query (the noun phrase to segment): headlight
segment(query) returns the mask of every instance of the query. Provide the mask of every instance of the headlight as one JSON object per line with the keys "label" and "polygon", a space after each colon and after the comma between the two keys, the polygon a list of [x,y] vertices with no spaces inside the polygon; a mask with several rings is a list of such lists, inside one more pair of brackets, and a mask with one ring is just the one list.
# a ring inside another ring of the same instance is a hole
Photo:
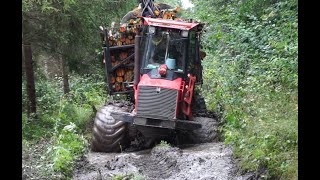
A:
{"label": "headlight", "polygon": [[154,34],[156,29],[154,26],[149,26],[149,32],[150,34]]}
{"label": "headlight", "polygon": [[181,36],[184,37],[188,37],[188,31],[184,30],[181,32]]}

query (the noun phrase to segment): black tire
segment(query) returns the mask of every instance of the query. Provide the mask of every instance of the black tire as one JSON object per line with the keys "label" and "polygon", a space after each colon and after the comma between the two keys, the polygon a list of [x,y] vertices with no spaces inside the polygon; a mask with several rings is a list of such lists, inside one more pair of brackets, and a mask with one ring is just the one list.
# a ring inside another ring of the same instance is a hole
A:
{"label": "black tire", "polygon": [[205,143],[209,142],[218,141],[217,140],[219,136],[218,131],[218,123],[217,119],[212,112],[208,112],[207,108],[206,107],[205,101],[201,94],[197,91],[195,89],[195,91],[192,110],[193,110],[193,121],[201,123],[202,127],[203,128],[195,130],[191,132],[190,133],[190,137],[194,143]]}
{"label": "black tire", "polygon": [[218,126],[218,122],[216,119],[205,117],[195,117],[192,119],[196,122],[197,122],[201,123],[202,127],[202,128],[195,130],[191,132],[191,137],[195,143],[204,143],[218,141],[219,139]]}
{"label": "black tire", "polygon": [[207,111],[207,110],[204,98],[202,96],[199,92],[195,90],[194,93],[192,101],[192,112],[193,116],[205,116],[205,115]]}
{"label": "black tire", "polygon": [[192,103],[192,107],[193,121],[198,122],[202,125],[202,128],[196,130],[190,131],[186,131],[181,133],[180,137],[183,136],[183,138],[179,138],[179,140],[183,143],[205,143],[209,142],[218,141],[219,139],[218,126],[219,124],[215,115],[213,112],[209,112],[206,107],[205,101],[201,94],[196,90],[195,89]]}
{"label": "black tire", "polygon": [[203,97],[199,95],[199,96],[196,97],[193,101],[192,107],[193,111],[193,114],[204,113],[206,113],[207,110],[204,98]]}
{"label": "black tire", "polygon": [[127,123],[114,119],[110,114],[110,112],[117,111],[127,111],[127,108],[123,107],[122,108],[116,105],[110,104],[101,108],[97,113],[94,122],[93,132],[93,136],[91,144],[91,147],[92,151],[101,152],[119,152],[119,151],[124,149],[128,144],[129,143],[127,137],[126,139],[127,133]]}
{"label": "black tire", "polygon": [[192,113],[194,117],[207,117],[215,119],[219,119],[217,118],[218,116],[212,111],[210,111],[207,109],[205,101],[201,94],[198,92],[200,91],[195,89],[193,98],[192,103]]}
{"label": "black tire", "polygon": [[199,129],[193,130],[189,130],[178,131],[177,138],[178,143],[181,144],[197,144],[204,143],[215,142],[219,141],[220,136],[218,130],[218,123],[216,119],[205,117],[193,117],[193,121],[198,122],[203,126]]}

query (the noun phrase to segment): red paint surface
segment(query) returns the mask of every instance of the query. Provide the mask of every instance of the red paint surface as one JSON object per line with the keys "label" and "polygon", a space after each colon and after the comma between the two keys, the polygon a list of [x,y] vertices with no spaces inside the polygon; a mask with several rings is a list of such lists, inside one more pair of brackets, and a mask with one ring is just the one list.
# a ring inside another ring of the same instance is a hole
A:
{"label": "red paint surface", "polygon": [[194,90],[195,80],[196,82],[196,77],[189,74],[188,73],[189,83],[187,90],[186,88],[185,96],[182,102],[182,110],[184,114],[188,116],[189,120],[192,120],[193,116],[192,115],[191,107],[192,99]]}
{"label": "red paint surface", "polygon": [[152,86],[164,88],[171,89],[179,90],[181,86],[182,80],[182,78],[178,78],[172,81],[171,80],[161,79],[152,79],[146,74],[145,74],[141,77],[140,81],[138,85],[138,87],[143,86]]}

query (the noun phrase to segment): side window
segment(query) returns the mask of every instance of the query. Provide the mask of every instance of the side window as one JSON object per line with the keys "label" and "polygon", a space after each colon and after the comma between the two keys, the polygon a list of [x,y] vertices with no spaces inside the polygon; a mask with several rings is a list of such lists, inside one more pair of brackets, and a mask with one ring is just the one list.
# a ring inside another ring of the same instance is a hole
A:
{"label": "side window", "polygon": [[188,56],[189,58],[187,60],[187,65],[186,69],[188,73],[195,74],[194,69],[194,65],[196,58],[196,35],[194,31],[190,31],[189,33],[190,39],[189,38],[190,43],[189,41]]}
{"label": "side window", "polygon": [[197,37],[197,35],[195,31],[190,31],[189,33],[190,39],[189,48],[188,53],[189,51],[189,56],[187,64],[187,72],[196,76],[196,82],[198,82],[202,83],[202,69],[201,62],[199,54],[199,43]]}

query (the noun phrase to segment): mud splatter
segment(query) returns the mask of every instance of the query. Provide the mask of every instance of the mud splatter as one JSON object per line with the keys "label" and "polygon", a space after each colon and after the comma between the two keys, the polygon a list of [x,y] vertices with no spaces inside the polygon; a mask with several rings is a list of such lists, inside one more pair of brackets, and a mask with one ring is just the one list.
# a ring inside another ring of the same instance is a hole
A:
{"label": "mud splatter", "polygon": [[189,145],[185,145],[180,147],[157,146],[152,149],[128,153],[89,153],[84,161],[88,161],[85,165],[77,169],[74,174],[73,179],[95,179],[99,176],[103,179],[110,179],[115,175],[122,175],[134,173],[143,175],[147,179],[153,180],[158,179],[175,179],[182,180],[195,179],[210,180],[215,179],[219,180],[236,179],[241,180],[248,179],[252,179],[252,175],[248,174],[243,176],[235,176],[234,171],[235,167],[232,160],[232,150],[219,141],[214,143],[209,143]]}

